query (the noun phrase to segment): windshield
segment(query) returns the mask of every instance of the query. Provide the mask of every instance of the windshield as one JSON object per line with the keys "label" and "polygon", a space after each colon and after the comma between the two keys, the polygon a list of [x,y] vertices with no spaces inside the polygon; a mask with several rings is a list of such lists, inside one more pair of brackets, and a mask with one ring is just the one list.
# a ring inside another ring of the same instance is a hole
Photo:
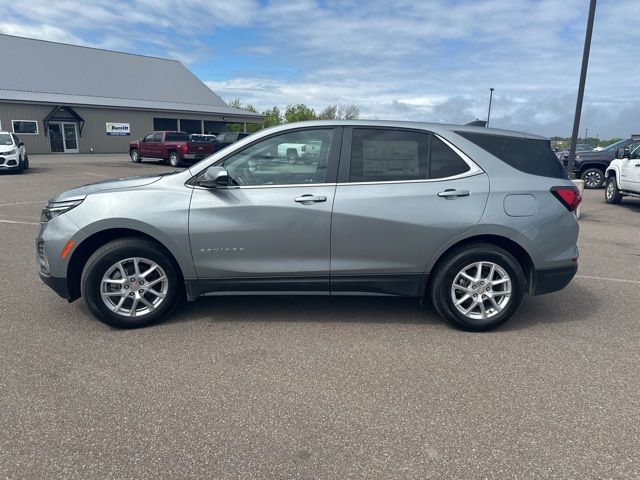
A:
{"label": "windshield", "polygon": [[10,134],[6,133],[0,133],[0,145],[4,145],[8,146],[13,145],[13,142]]}
{"label": "windshield", "polygon": [[601,151],[603,151],[607,152],[614,151],[619,147],[621,147],[625,145],[628,141],[627,139],[624,139],[606,147]]}

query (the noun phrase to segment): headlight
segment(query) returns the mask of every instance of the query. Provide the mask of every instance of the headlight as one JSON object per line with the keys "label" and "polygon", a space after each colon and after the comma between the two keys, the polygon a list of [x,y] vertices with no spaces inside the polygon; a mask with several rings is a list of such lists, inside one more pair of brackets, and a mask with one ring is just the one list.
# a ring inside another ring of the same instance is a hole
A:
{"label": "headlight", "polygon": [[43,209],[41,215],[41,222],[44,223],[74,208],[82,203],[84,199],[78,199],[74,200],[48,203]]}
{"label": "headlight", "polygon": [[10,150],[5,152],[0,153],[0,155],[11,155],[15,154],[17,150],[15,149]]}

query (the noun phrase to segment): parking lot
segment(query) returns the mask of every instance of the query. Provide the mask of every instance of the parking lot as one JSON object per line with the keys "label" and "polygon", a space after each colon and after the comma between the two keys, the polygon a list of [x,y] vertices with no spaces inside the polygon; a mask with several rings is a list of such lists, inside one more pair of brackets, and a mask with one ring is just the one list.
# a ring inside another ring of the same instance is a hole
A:
{"label": "parking lot", "polygon": [[586,191],[582,207],[579,276],[560,293],[526,298],[517,317],[494,332],[477,334],[459,331],[442,322],[429,306],[422,307],[412,299],[365,297],[211,297],[183,305],[169,321],[154,327],[130,331],[116,331],[91,318],[79,301],[69,304],[40,282],[34,255],[41,206],[52,196],[70,187],[109,178],[165,171],[170,168],[155,162],[132,164],[126,155],[31,156],[31,170],[22,175],[0,175],[0,478],[387,478],[640,478],[640,199],[625,199],[621,205],[604,204],[604,191]]}

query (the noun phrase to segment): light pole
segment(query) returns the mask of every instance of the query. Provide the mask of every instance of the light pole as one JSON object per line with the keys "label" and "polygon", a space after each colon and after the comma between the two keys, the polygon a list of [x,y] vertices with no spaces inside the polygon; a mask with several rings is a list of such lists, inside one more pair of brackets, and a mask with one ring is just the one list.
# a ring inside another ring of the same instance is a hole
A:
{"label": "light pole", "polygon": [[585,143],[588,137],[588,128],[586,128],[585,137]]}
{"label": "light pole", "polygon": [[487,120],[486,127],[488,128],[489,126],[491,110],[492,98],[493,93],[494,89],[492,86],[490,89],[490,96],[489,103]]}
{"label": "light pole", "polygon": [[596,0],[590,0],[590,2],[583,54],[581,71],[579,83],[571,142],[567,167],[567,171],[569,178],[574,179],[575,175],[573,169],[575,161],[575,154],[581,114],[588,63],[596,4]]}

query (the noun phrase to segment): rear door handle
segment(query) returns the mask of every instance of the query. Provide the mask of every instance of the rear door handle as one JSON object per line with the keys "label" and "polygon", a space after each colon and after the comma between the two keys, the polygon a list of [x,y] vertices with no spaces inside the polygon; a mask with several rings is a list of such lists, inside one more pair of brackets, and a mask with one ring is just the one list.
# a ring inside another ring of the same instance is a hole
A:
{"label": "rear door handle", "polygon": [[438,193],[438,196],[441,197],[446,198],[465,197],[470,195],[470,192],[467,190],[462,190],[448,189],[446,190]]}
{"label": "rear door handle", "polygon": [[640,167],[640,163],[637,163],[633,166],[637,167]]}
{"label": "rear door handle", "polygon": [[320,202],[324,202],[328,199],[324,196],[315,196],[310,194],[306,194],[301,196],[294,199],[295,202],[300,203],[307,205]]}

